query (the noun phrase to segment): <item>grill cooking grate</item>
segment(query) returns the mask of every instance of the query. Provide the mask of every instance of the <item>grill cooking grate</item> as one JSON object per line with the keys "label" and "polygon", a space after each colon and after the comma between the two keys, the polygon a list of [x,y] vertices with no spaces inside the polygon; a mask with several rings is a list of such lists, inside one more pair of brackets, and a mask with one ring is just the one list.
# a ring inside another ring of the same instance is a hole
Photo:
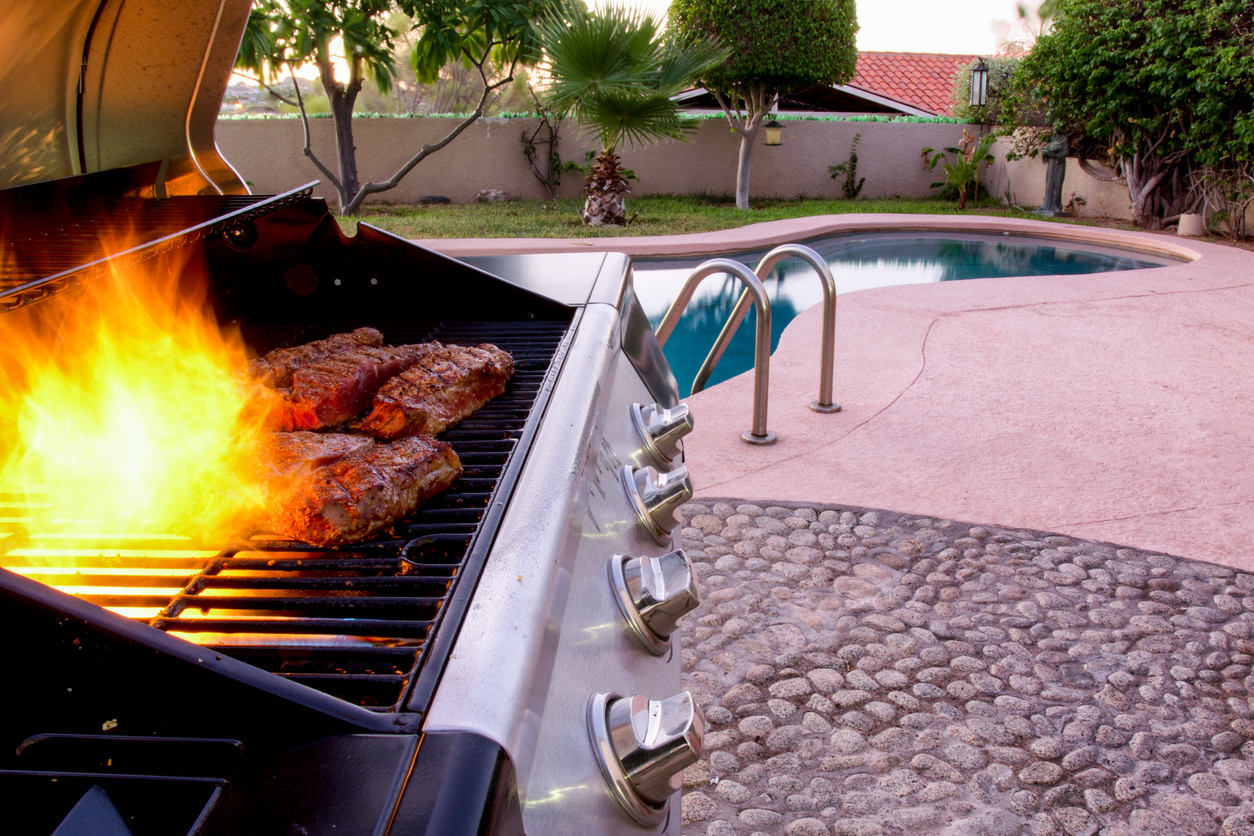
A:
{"label": "grill cooking grate", "polygon": [[[510,489],[511,454],[534,431],[538,421],[529,419],[552,383],[554,362],[569,339],[566,322],[458,323],[433,326],[380,327],[391,345],[435,339],[454,344],[494,343],[514,355],[516,371],[503,394],[440,437],[451,444],[463,463],[464,473],[452,488],[372,540],[334,551],[260,535],[221,549],[180,539],[141,538],[98,542],[81,539],[66,531],[28,540],[15,533],[18,520],[37,510],[0,495],[0,564],[52,586],[75,588],[78,597],[112,609],[216,651],[354,703],[379,710],[401,710],[416,678],[432,682],[452,641],[460,609],[472,589],[490,543],[478,541],[480,530],[495,531],[495,522],[486,521],[505,501],[491,502],[495,492]],[[245,334],[262,351],[326,334],[292,336],[292,329],[269,328]],[[45,568],[49,554],[55,560],[74,558],[77,571]],[[451,629],[436,634],[438,624],[452,618]],[[419,683],[418,691],[429,693],[430,684]]]}

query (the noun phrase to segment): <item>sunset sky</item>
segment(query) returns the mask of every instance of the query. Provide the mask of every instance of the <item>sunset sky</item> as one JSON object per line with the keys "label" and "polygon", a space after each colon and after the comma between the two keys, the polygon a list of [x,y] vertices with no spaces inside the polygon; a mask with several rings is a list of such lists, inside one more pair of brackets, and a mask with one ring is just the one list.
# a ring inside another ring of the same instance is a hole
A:
{"label": "sunset sky", "polygon": [[[1001,43],[1024,37],[1015,0],[970,0],[946,6],[930,0],[869,0],[858,3],[859,32],[856,44],[861,51],[882,51],[931,52],[966,54],[994,54]],[[658,14],[664,14],[670,0],[638,0],[634,5]],[[1030,8],[1039,5],[1039,0],[1027,0]],[[590,4],[600,6],[603,1]]]}

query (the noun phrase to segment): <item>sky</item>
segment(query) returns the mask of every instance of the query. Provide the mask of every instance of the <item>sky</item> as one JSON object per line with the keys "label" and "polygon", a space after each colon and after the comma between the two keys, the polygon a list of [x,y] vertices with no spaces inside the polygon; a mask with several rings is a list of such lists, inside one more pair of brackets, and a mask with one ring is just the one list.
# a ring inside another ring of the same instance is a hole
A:
{"label": "sky", "polygon": [[[1017,0],[958,0],[955,4],[961,13],[953,13],[933,0],[863,0],[857,4],[859,27],[856,47],[861,51],[925,52],[982,55],[995,55],[1002,44],[1023,38],[1028,33],[1019,17]],[[600,8],[609,3],[639,8],[651,13],[664,16],[671,0],[588,0],[589,7]],[[309,65],[297,74],[316,79],[316,68]],[[1040,0],[1025,0],[1027,7],[1034,8],[1040,5]]]}
{"label": "sky", "polygon": [[[1015,0],[959,0],[953,4],[938,3],[933,0],[864,0],[857,5],[860,30],[857,37],[857,48],[862,51],[932,52],[962,54],[994,54],[1001,43],[1024,37]],[[661,15],[669,5],[669,0],[637,0],[631,4]],[[1026,0],[1029,7],[1039,6],[1039,0]],[[600,6],[602,1],[589,4]]]}

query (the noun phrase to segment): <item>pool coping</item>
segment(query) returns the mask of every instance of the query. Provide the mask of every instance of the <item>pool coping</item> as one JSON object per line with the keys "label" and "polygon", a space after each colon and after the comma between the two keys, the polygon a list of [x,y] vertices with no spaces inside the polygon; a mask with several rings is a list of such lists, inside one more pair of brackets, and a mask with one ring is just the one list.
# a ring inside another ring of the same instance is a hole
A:
{"label": "pool coping", "polygon": [[1192,261],[1202,257],[1195,245],[1218,246],[1189,240],[1174,241],[1160,234],[1024,219],[978,216],[870,213],[853,215],[825,215],[756,223],[716,232],[663,236],[620,237],[599,239],[505,238],[481,239],[433,239],[420,241],[423,246],[453,257],[477,255],[592,252],[621,252],[631,256],[714,256],[769,247],[828,235],[872,231],[946,231],[961,230],[974,232],[1005,231],[1060,240],[1112,244]]}
{"label": "pool coping", "polygon": [[786,327],[771,361],[769,429],[780,436],[776,446],[752,447],[739,440],[751,417],[752,372],[740,375],[689,398],[698,427],[685,444],[699,495],[847,504],[1064,534],[1211,561],[1254,572],[1254,421],[1249,420],[1254,374],[1254,252],[1155,234],[1018,219],[878,214],[774,221],[703,235],[582,241],[514,239],[428,241],[423,244],[451,255],[527,252],[619,251],[632,255],[683,256],[750,250],[829,233],[878,230],[1004,231],[1124,246],[1193,260],[1185,264],[1076,277],[982,279],[853,291],[838,296],[835,399],[845,407],[834,415],[819,415],[806,408],[817,392],[820,305],[805,311]]}

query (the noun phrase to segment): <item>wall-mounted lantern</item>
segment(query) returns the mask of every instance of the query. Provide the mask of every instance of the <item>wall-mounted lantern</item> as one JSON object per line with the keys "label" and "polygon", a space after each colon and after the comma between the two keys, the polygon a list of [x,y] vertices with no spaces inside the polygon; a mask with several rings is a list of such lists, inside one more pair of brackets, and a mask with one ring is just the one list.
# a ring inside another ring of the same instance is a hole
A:
{"label": "wall-mounted lantern", "polygon": [[778,146],[782,144],[782,125],[773,118],[768,122],[764,123],[763,127],[765,131],[765,146]]}
{"label": "wall-mounted lantern", "polygon": [[981,56],[977,64],[972,70],[969,102],[971,106],[976,107],[985,106],[987,102],[987,92],[989,69]]}

